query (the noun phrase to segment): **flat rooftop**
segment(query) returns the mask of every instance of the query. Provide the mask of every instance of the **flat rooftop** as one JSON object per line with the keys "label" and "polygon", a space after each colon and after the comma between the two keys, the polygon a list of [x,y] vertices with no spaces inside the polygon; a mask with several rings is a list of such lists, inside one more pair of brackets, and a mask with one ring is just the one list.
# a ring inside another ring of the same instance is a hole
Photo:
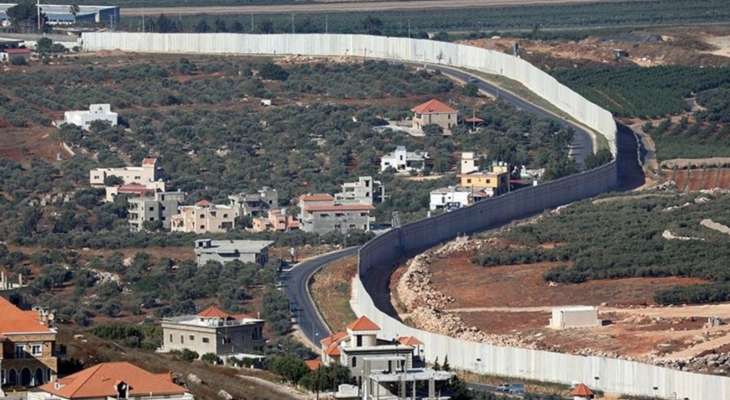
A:
{"label": "flat rooftop", "polygon": [[[71,14],[70,9],[71,4],[41,4],[42,11],[47,14]],[[101,10],[118,9],[120,6],[91,5],[80,5],[77,15],[94,14]],[[0,13],[4,14],[6,10],[18,4],[16,3],[0,3]]]}
{"label": "flat rooftop", "polygon": [[373,371],[370,376],[370,378],[377,382],[399,382],[405,380],[427,381],[432,379],[436,381],[443,381],[451,379],[454,375],[453,373],[445,371],[438,371],[426,368],[417,368],[415,369],[406,369],[405,371],[401,372],[386,373]]}
{"label": "flat rooftop", "polygon": [[180,325],[185,325],[195,327],[206,327],[210,328],[227,327],[249,325],[263,322],[263,320],[255,318],[245,317],[238,319],[226,319],[202,318],[197,315],[188,315],[184,316],[180,316],[176,317],[164,318],[162,322]]}
{"label": "flat rooftop", "polygon": [[[195,252],[219,253],[233,253],[237,252],[242,253],[258,253],[260,252],[274,243],[274,241],[264,240],[211,240],[211,244],[210,247],[197,247],[198,240],[196,243]],[[205,238],[200,240],[205,241]]]}

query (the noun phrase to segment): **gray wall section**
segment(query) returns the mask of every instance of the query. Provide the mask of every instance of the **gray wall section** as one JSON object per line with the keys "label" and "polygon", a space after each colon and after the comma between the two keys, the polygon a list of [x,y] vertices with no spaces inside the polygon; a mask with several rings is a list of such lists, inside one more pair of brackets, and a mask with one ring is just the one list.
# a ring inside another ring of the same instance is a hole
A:
{"label": "gray wall section", "polygon": [[461,340],[416,329],[405,325],[395,318],[387,289],[388,276],[399,261],[463,233],[470,233],[499,226],[519,218],[608,191],[627,179],[628,165],[635,163],[634,155],[617,147],[617,127],[611,114],[561,84],[554,78],[523,60],[503,53],[462,45],[435,41],[362,35],[314,34],[288,35],[109,33],[83,33],[83,48],[88,51],[117,49],[126,51],[160,53],[184,53],[331,56],[351,56],[443,64],[501,75],[518,81],[572,117],[605,137],[617,161],[599,168],[481,202],[469,207],[406,225],[372,240],[359,250],[359,279],[354,279],[352,306],[358,315],[366,315],[381,326],[383,336],[389,338],[405,335],[415,336],[425,343],[425,358],[431,362],[437,357],[443,360],[447,356],[452,367],[483,373],[571,384],[581,382],[607,392],[680,399],[730,399],[730,378],[684,372],[631,361],[597,357],[588,357],[534,350],[495,346]]}

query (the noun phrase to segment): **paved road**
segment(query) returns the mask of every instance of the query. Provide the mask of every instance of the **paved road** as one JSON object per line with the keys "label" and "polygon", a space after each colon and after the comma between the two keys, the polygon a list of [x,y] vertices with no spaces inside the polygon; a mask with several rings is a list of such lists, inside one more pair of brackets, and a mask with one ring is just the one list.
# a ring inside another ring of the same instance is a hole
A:
{"label": "paved road", "polygon": [[596,0],[447,0],[427,0],[395,1],[325,1],[300,4],[265,5],[213,6],[188,6],[125,8],[120,9],[122,16],[156,15],[162,13],[177,15],[184,15],[207,14],[211,15],[230,14],[268,14],[291,13],[323,13],[381,11],[437,9],[445,9],[485,7],[520,6],[526,5],[582,3],[596,2]]}
{"label": "paved road", "polygon": [[327,264],[341,258],[357,254],[358,247],[351,247],[342,250],[326,254],[315,258],[309,259],[298,264],[281,274],[281,280],[283,284],[288,298],[291,304],[292,312],[305,336],[314,344],[318,346],[320,340],[330,334],[328,327],[321,318],[308,292],[308,283],[312,275]]}
{"label": "paved road", "polygon": [[562,127],[571,127],[575,132],[570,151],[570,155],[575,159],[578,164],[582,166],[585,156],[593,152],[593,142],[591,134],[584,128],[572,122],[561,118],[517,96],[505,91],[494,85],[474,75],[449,67],[434,65],[430,65],[431,67],[453,76],[460,80],[465,81],[475,78],[474,84],[480,89],[497,97],[518,109],[522,110],[559,123]]}

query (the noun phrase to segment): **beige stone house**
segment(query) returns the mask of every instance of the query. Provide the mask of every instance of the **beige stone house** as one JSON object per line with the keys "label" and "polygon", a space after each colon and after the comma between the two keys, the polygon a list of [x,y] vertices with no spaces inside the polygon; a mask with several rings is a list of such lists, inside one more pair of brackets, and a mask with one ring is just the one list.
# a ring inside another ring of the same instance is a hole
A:
{"label": "beige stone house", "polygon": [[207,353],[211,353],[221,356],[232,356],[259,353],[263,350],[264,340],[262,332],[264,321],[244,314],[234,314],[228,313],[215,306],[211,306],[197,314],[167,318],[162,320],[163,338],[162,352],[187,349],[197,352],[201,356]]}
{"label": "beige stone house", "polygon": [[37,386],[55,380],[58,371],[55,345],[57,332],[55,328],[51,327],[52,316],[42,310],[21,310],[4,298],[0,296],[0,343],[2,347],[0,354],[0,367],[2,374],[2,389],[22,389]]}
{"label": "beige stone house", "polygon": [[445,134],[450,134],[452,128],[458,124],[458,111],[444,103],[436,99],[432,99],[411,109],[414,114],[412,125],[413,129],[422,130],[424,126],[434,124],[440,126]]}
{"label": "beige stone house", "polygon": [[232,206],[212,204],[206,200],[202,200],[191,206],[180,206],[178,209],[179,213],[170,217],[171,219],[171,231],[202,234],[205,233],[219,233],[226,232],[235,228],[235,210]]}

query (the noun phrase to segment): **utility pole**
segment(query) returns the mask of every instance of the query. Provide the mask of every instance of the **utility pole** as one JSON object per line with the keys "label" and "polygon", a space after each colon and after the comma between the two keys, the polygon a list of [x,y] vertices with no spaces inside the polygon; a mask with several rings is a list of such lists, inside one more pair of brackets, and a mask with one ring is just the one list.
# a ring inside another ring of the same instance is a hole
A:
{"label": "utility pole", "polygon": [[37,5],[37,29],[39,33],[41,30],[41,11],[40,0],[37,0],[36,7]]}

